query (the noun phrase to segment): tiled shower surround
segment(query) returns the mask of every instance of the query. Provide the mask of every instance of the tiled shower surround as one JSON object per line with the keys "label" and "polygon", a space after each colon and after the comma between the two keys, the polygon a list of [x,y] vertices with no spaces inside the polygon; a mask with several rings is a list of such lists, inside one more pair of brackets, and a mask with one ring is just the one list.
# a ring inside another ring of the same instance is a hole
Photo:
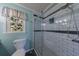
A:
{"label": "tiled shower surround", "polygon": [[[73,13],[75,17],[72,17],[72,11],[71,10],[67,8],[56,13],[57,14],[52,15],[42,21],[47,25],[41,26],[43,25],[39,25],[41,28],[42,29],[38,28],[34,30],[38,30],[36,31],[35,32],[35,41],[36,39],[38,43],[35,44],[38,46],[35,46],[37,51],[41,54],[42,51],[42,55],[46,56],[45,55],[49,56],[47,55],[51,56],[49,55],[54,56],[79,56],[79,44],[78,39],[79,41],[78,33],[73,20],[75,19],[78,30],[79,32],[79,6],[78,8],[79,4],[74,4],[70,6],[73,8],[74,12],[75,13]],[[61,4],[59,4],[59,5],[55,7],[50,9],[46,14],[45,12],[45,16],[49,14],[49,12],[50,14],[52,10],[60,7]],[[61,21],[66,19],[67,20],[67,24],[63,24],[62,22],[60,23],[54,23],[57,21]],[[51,24],[49,22],[50,17],[51,18],[54,17],[55,22]],[[40,47],[42,47],[41,49],[41,53],[40,51]],[[41,43],[42,41],[43,43],[44,44]],[[76,40],[78,41],[73,41]],[[38,24],[37,22],[36,24]],[[38,21],[39,23],[39,20]],[[63,33],[64,32],[66,33]]]}

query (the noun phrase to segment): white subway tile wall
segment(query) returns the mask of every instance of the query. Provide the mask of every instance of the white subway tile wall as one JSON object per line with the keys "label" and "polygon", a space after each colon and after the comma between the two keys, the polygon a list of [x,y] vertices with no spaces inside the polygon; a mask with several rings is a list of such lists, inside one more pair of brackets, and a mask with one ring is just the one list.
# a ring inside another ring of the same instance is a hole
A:
{"label": "white subway tile wall", "polygon": [[[44,35],[44,46],[48,47],[51,51],[53,51],[56,55],[61,56],[79,56],[79,43],[73,42],[72,40],[79,37],[77,36],[79,35],[69,34],[62,33],[52,32],[45,32]],[[56,21],[67,19],[68,20],[68,24],[66,25],[62,25],[62,23],[60,24],[52,23],[54,24],[49,24],[47,20],[50,20],[48,19],[54,16],[51,16],[44,20],[47,24],[46,25],[44,28],[44,30],[62,30],[60,31],[65,30],[76,31],[76,28],[74,26],[74,21],[73,20],[75,19],[71,18],[71,13],[68,15],[66,15],[62,17],[62,16],[58,18],[55,18],[55,22]],[[78,29],[79,31],[79,25],[78,27],[79,23],[79,12],[78,12],[74,10],[75,12],[75,14],[74,14],[76,22]],[[78,9],[79,9],[78,7],[74,7]],[[64,12],[63,10],[62,13]],[[59,15],[61,14],[60,12]]]}
{"label": "white subway tile wall", "polygon": [[[37,40],[35,44],[36,44],[36,50],[39,50],[44,54],[42,55],[46,55],[55,56],[53,55],[58,56],[56,55],[61,56],[79,56],[79,43],[71,41],[74,39],[79,37],[78,36],[77,34],[69,34],[65,33],[51,32],[43,32],[43,38],[42,37],[42,33],[41,35],[42,31],[41,33],[39,32],[35,32],[35,40]],[[53,23],[54,24],[49,24],[49,20],[48,22],[49,18],[54,17],[52,16],[51,16],[46,19],[44,19],[44,21],[46,24],[46,26],[44,26],[43,30],[62,30],[60,31],[64,30],[63,31],[67,30],[70,31],[68,30],[73,31],[77,31],[75,27],[74,26],[74,22],[72,18],[71,19],[71,14],[67,15],[64,16],[59,18],[55,18],[56,21],[67,19],[68,22],[67,25],[60,25],[63,23],[59,24]],[[77,15],[75,11],[76,16],[75,14],[75,20],[78,22],[76,23],[77,25],[79,31],[79,25],[78,27],[79,23],[79,12],[77,12]],[[42,28],[40,26],[42,25],[35,25],[38,27],[36,29]],[[42,42],[43,39],[44,42],[43,41],[44,45],[42,46],[41,46]],[[46,12],[45,17],[46,15],[47,14],[51,11],[52,11],[52,9],[47,13]],[[41,47],[44,49],[42,50],[40,50],[41,49]],[[62,13],[58,13],[59,15]],[[64,12],[63,10],[62,14]],[[39,24],[38,22],[37,24]],[[57,6],[56,7],[57,9]]]}

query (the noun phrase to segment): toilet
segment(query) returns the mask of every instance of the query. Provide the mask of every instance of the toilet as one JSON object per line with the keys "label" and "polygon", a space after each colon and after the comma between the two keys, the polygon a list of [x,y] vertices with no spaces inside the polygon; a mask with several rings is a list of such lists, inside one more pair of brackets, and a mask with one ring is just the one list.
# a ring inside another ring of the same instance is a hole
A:
{"label": "toilet", "polygon": [[19,39],[17,40],[16,40],[13,42],[16,49],[16,51],[11,55],[14,56],[25,56],[26,50],[24,48],[25,42],[26,44],[26,39]]}

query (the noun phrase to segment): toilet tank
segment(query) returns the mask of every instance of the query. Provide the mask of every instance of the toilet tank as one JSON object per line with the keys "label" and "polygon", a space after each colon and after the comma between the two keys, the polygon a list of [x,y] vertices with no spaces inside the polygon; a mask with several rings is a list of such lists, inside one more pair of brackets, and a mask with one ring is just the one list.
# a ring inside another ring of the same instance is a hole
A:
{"label": "toilet tank", "polygon": [[26,44],[26,39],[18,39],[13,42],[16,49],[19,49],[24,48],[25,42]]}

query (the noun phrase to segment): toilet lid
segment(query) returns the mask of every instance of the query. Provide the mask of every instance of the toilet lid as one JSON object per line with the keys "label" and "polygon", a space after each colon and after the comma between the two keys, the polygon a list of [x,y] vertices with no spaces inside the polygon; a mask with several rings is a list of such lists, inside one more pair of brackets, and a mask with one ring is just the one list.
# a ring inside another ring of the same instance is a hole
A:
{"label": "toilet lid", "polygon": [[26,50],[24,49],[19,49],[15,51],[12,55],[13,56],[25,56]]}

